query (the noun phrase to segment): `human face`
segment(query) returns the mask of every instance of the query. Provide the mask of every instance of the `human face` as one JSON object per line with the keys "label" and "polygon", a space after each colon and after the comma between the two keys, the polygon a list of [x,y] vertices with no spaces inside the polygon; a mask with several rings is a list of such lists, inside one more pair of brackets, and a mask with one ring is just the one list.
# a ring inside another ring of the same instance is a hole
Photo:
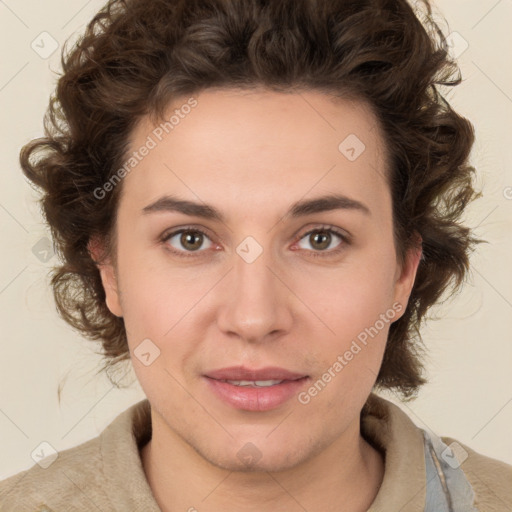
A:
{"label": "human face", "polygon": [[[101,271],[110,310],[124,319],[134,369],[153,410],[153,432],[171,442],[188,444],[209,463],[232,470],[247,468],[273,471],[291,468],[314,458],[330,447],[340,453],[359,436],[359,413],[374,384],[381,363],[390,324],[403,314],[413,282],[419,255],[409,257],[405,266],[398,265],[393,239],[392,204],[385,166],[385,149],[376,119],[363,103],[345,100],[335,101],[320,91],[288,94],[265,91],[207,90],[195,96],[198,104],[165,135],[145,117],[131,134],[131,152],[147,144],[150,137],[156,144],[123,180],[116,227],[117,247],[116,269],[106,264]],[[296,215],[286,214],[294,203],[336,194],[348,198],[340,207],[323,211],[303,210]],[[173,210],[165,196],[212,206],[222,215],[222,220]],[[289,380],[266,388],[242,387],[219,382],[223,380]],[[221,372],[233,367],[257,371],[270,367],[290,371],[293,376],[270,372],[250,375]],[[187,103],[187,97],[169,107],[169,113]]]}

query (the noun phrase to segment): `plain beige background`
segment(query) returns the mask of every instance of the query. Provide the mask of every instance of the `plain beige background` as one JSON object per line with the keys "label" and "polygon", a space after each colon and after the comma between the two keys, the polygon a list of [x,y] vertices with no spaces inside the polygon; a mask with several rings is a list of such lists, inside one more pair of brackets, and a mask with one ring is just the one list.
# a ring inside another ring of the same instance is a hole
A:
{"label": "plain beige background", "polygon": [[[47,230],[43,225],[34,194],[19,170],[18,149],[31,138],[42,136],[42,119],[59,70],[61,43],[81,29],[104,3],[98,0],[48,0],[43,2],[0,0],[1,65],[0,70],[1,141],[0,234],[1,238],[0,295],[1,348],[0,373],[0,480],[34,464],[31,454],[44,440],[60,451],[95,437],[119,413],[144,396],[132,373],[127,379],[135,383],[127,390],[115,390],[104,375],[95,375],[101,359],[93,353],[100,348],[82,339],[56,315],[46,273],[57,260],[49,251]],[[434,312],[440,318],[429,323],[422,332],[429,354],[427,367],[430,380],[415,402],[401,405],[418,425],[454,438],[487,455],[512,463],[510,432],[512,421],[512,270],[511,266],[512,246],[512,70],[510,63],[512,4],[509,0],[440,0],[434,5],[447,20],[442,27],[458,56],[464,82],[446,96],[454,108],[473,122],[477,137],[472,156],[485,197],[472,205],[466,222],[490,243],[480,247],[472,259],[473,271],[463,293]],[[57,392],[63,384],[60,405]],[[52,44],[60,46],[51,56]]]}

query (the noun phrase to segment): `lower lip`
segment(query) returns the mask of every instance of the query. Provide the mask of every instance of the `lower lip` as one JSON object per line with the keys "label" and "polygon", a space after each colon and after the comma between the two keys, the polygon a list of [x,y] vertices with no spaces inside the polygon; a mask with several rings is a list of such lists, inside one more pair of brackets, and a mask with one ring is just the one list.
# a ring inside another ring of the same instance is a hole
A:
{"label": "lower lip", "polygon": [[309,378],[307,377],[292,381],[285,381],[276,385],[265,387],[260,387],[238,386],[225,382],[206,377],[206,380],[213,391],[220,398],[232,406],[238,409],[250,411],[266,411],[274,409],[282,405],[299,392]]}

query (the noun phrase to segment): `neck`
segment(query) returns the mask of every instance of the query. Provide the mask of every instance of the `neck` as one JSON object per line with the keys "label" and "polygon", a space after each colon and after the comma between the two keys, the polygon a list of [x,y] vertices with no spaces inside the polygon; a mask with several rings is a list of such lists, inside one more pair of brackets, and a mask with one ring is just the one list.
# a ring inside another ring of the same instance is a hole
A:
{"label": "neck", "polygon": [[281,471],[228,471],[212,464],[200,455],[187,443],[159,421],[154,421],[152,438],[141,450],[142,464],[154,496],[162,512],[193,511],[207,510],[213,512],[253,512],[256,506],[259,512],[308,510],[308,512],[320,512],[339,511],[341,504],[344,512],[355,512],[366,511],[374,500],[382,481],[384,473],[384,464],[382,455],[366,442],[360,434],[359,420],[337,441],[310,459],[293,468]]}

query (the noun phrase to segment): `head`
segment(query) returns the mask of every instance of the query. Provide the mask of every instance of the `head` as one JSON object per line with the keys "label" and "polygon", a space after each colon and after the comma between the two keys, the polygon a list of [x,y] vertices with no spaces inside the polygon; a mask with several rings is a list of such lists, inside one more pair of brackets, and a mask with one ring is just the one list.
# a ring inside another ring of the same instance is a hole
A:
{"label": "head", "polygon": [[[253,0],[142,1],[112,1],[93,19],[81,40],[63,59],[64,72],[50,104],[45,136],[22,149],[21,162],[25,174],[44,191],[43,208],[62,261],[52,278],[57,306],[64,318],[87,337],[100,342],[107,368],[130,359],[146,395],[175,433],[187,439],[196,450],[223,467],[233,467],[235,450],[250,439],[269,453],[267,469],[291,465],[337,437],[355,421],[373,388],[398,390],[405,398],[413,395],[426,380],[422,374],[420,326],[431,306],[461,285],[467,272],[469,252],[477,241],[459,221],[467,204],[476,196],[468,159],[474,136],[471,124],[451,109],[436,87],[461,82],[426,2],[424,27],[406,1],[301,1],[257,2]],[[280,366],[307,378],[308,387],[281,408],[256,413],[209,401],[208,374],[234,364],[247,367]],[[269,425],[290,412],[293,426],[267,437]],[[296,445],[295,460],[280,451],[285,441]],[[148,366],[138,356],[139,347],[150,353]],[[209,405],[222,428],[203,411]]]}

